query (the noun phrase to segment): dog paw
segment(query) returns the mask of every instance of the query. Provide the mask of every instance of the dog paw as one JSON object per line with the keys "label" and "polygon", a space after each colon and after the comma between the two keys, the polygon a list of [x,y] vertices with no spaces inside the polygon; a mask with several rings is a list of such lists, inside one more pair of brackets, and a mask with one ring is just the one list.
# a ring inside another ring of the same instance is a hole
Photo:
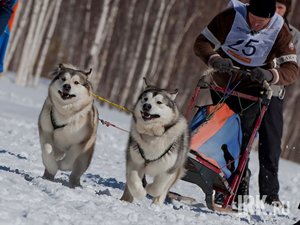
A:
{"label": "dog paw", "polygon": [[44,150],[49,156],[53,151],[53,150],[52,146],[48,143],[47,142],[44,146]]}
{"label": "dog paw", "polygon": [[133,197],[140,200],[141,199],[145,198],[147,194],[146,190],[143,188],[134,188],[130,190],[131,193]]}
{"label": "dog paw", "polygon": [[49,181],[54,181],[54,179],[55,175],[51,174],[45,169],[44,173],[42,177],[44,179],[51,180]]}
{"label": "dog paw", "polygon": [[164,201],[165,200],[161,198],[161,196],[157,197],[154,197],[153,200],[152,205],[157,206],[162,206]]}
{"label": "dog paw", "polygon": [[72,188],[78,187],[82,187],[80,183],[80,178],[72,176],[73,175],[70,175],[69,180],[69,187]]}
{"label": "dog paw", "polygon": [[160,195],[161,193],[161,191],[158,187],[157,189],[157,184],[156,186],[153,182],[152,184],[148,184],[146,187],[146,189],[147,193],[151,195],[152,197],[156,197]]}

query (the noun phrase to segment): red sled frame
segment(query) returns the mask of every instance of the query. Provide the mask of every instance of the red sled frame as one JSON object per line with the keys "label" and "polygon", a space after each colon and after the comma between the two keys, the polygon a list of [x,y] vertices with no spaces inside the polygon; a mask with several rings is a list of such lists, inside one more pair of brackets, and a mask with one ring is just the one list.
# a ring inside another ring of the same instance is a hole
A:
{"label": "red sled frame", "polygon": [[[245,149],[242,153],[237,169],[232,175],[230,183],[227,181],[221,169],[212,164],[198,154],[193,150],[190,151],[187,164],[187,173],[183,180],[197,184],[203,190],[206,195],[205,201],[208,208],[219,211],[228,211],[233,209],[231,207],[239,186],[244,171],[247,163],[252,145],[270,101],[272,96],[272,90],[267,82],[264,80],[263,88],[266,90],[262,97],[256,97],[210,84],[208,85],[203,76],[199,81],[195,89],[189,104],[186,116],[190,122],[192,113],[195,106],[195,103],[199,96],[201,89],[206,89],[208,88],[215,91],[249,100],[256,102],[260,101],[261,109],[259,114],[255,122],[255,125],[249,140]],[[213,196],[213,190],[223,192],[225,197],[222,207],[215,206]],[[212,186],[208,185],[208,181],[199,174],[207,173],[209,178],[213,174],[218,174],[218,181],[213,177]],[[249,72],[241,71],[240,72],[249,74]],[[196,165],[201,165],[201,168]]]}

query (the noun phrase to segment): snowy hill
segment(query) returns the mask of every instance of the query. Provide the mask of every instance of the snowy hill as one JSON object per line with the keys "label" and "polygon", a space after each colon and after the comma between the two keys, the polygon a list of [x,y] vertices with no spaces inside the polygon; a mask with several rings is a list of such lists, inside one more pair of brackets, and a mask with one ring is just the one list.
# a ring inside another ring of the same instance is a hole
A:
{"label": "snowy hill", "polygon": [[[47,93],[47,80],[37,87],[24,88],[14,85],[12,76],[0,78],[0,191],[1,195],[0,202],[0,225],[40,225],[44,224],[63,225],[77,224],[82,225],[120,225],[124,224],[153,225],[173,224],[192,225],[204,224],[208,225],[217,224],[233,225],[242,224],[277,224],[284,225],[293,224],[300,219],[300,212],[297,208],[300,201],[300,193],[299,189],[300,179],[300,165],[288,161],[280,160],[280,180],[281,186],[280,197],[290,207],[285,210],[275,210],[271,207],[266,206],[265,210],[260,212],[256,211],[244,214],[234,213],[229,214],[213,212],[204,206],[204,196],[201,190],[195,185],[181,181],[177,183],[173,190],[196,198],[199,204],[192,206],[188,206],[181,203],[167,204],[160,207],[151,205],[151,200],[147,199],[131,204],[120,201],[125,182],[125,151],[128,133],[111,127],[99,126],[95,154],[89,169],[81,178],[83,188],[70,189],[66,184],[68,180],[68,172],[58,172],[54,183],[41,178],[44,169],[41,158],[41,153],[38,136],[37,124],[38,116]],[[98,106],[100,117],[128,130],[131,116],[107,108]],[[258,169],[257,154],[253,152],[250,167],[253,173],[250,192],[254,196],[258,194],[258,185],[257,181]]]}

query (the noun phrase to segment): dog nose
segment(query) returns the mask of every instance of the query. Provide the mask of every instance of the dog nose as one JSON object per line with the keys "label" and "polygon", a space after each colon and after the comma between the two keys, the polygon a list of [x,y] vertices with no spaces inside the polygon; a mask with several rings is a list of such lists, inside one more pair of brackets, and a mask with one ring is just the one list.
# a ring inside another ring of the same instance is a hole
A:
{"label": "dog nose", "polygon": [[71,88],[71,85],[69,84],[64,84],[63,86],[63,90],[69,92]]}
{"label": "dog nose", "polygon": [[146,103],[144,104],[143,105],[143,110],[147,112],[150,111],[151,107],[152,108],[151,104]]}

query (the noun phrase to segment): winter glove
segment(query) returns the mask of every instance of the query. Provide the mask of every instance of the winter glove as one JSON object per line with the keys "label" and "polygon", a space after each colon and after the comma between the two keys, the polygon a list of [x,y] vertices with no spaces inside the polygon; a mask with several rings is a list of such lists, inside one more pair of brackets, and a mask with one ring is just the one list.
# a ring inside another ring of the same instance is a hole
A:
{"label": "winter glove", "polygon": [[271,71],[269,70],[263,69],[258,67],[254,69],[251,72],[251,79],[252,81],[256,81],[260,83],[261,84],[263,84],[264,80],[268,81],[266,82],[271,82],[273,79],[273,75]]}
{"label": "winter glove", "polygon": [[218,71],[226,73],[226,72],[230,72],[232,67],[233,67],[233,63],[232,63],[231,59],[228,58],[216,57],[212,59],[210,63],[213,69],[218,70]]}

